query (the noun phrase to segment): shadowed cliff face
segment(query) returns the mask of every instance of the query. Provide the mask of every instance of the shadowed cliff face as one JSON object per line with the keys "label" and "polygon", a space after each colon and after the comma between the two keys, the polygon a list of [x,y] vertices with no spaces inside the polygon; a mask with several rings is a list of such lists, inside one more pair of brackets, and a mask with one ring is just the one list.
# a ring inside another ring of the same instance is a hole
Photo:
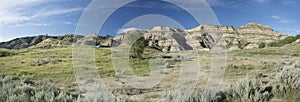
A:
{"label": "shadowed cliff face", "polygon": [[173,34],[172,36],[178,43],[182,48],[182,49],[187,50],[193,50],[193,48],[189,45],[187,43],[186,39],[182,36],[178,34]]}

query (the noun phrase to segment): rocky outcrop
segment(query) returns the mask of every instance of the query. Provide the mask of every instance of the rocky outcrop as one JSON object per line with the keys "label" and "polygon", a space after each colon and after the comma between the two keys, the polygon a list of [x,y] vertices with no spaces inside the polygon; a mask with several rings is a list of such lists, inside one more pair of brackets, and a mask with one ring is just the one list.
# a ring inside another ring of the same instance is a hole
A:
{"label": "rocky outcrop", "polygon": [[176,28],[173,29],[173,28],[162,26],[156,26],[158,27],[153,27],[152,29],[145,31],[132,31],[127,33],[121,34],[115,37],[114,39],[119,45],[125,38],[126,40],[128,36],[125,36],[134,33],[140,33],[135,35],[138,36],[143,37],[149,41],[149,46],[161,51],[165,52],[187,50],[192,50],[193,48],[188,44],[186,39],[185,37],[188,33],[180,29]]}
{"label": "rocky outcrop", "polygon": [[157,26],[159,27],[154,27],[154,28],[150,30],[145,33],[144,34],[145,39],[148,39],[149,41],[149,46],[154,47],[158,49],[160,49],[165,52],[172,51],[188,50],[192,49],[186,42],[185,36],[186,34],[187,33],[179,29],[174,29],[167,27]]}
{"label": "rocky outcrop", "polygon": [[48,38],[39,43],[35,45],[28,47],[31,48],[45,48],[60,47],[66,47],[72,45],[72,42],[70,42],[62,40],[55,39],[51,38]]}
{"label": "rocky outcrop", "polygon": [[[141,32],[145,39],[149,40],[149,46],[160,50],[165,52],[197,49],[208,50],[212,48],[215,44],[220,43],[225,43],[228,50],[251,49],[258,48],[260,43],[266,43],[276,42],[281,40],[289,36],[289,35],[278,33],[268,26],[260,24],[254,23],[249,23],[239,28],[235,28],[232,26],[228,26],[206,25],[201,25],[192,29],[184,31],[176,28],[172,28],[168,27],[158,26],[146,31]],[[120,42],[124,39],[126,34],[122,34],[114,38],[116,42]],[[224,39],[223,42],[220,40]]]}
{"label": "rocky outcrop", "polygon": [[49,37],[45,35],[40,35],[42,36],[28,37],[19,38],[6,42],[4,42],[0,43],[0,48],[13,49],[17,49],[26,48],[37,44],[48,38],[49,38]]}
{"label": "rocky outcrop", "polygon": [[208,34],[210,34],[217,35],[214,33],[221,33],[223,37],[224,37],[227,44],[227,48],[230,50],[247,49],[259,48],[258,47],[259,43],[267,43],[276,42],[281,40],[289,36],[290,35],[282,34],[280,33],[275,31],[268,26],[260,24],[254,23],[249,23],[245,25],[240,27],[241,28],[235,28],[231,26],[226,26],[206,25],[202,25],[193,29],[186,31],[188,32],[192,35],[196,35],[198,36],[203,33],[208,32]]}
{"label": "rocky outcrop", "polygon": [[[101,47],[107,47],[118,46],[124,44],[124,40],[128,40],[129,43],[134,43],[134,39],[127,39],[129,35],[129,37],[143,37],[149,42],[149,46],[158,50],[165,52],[173,52],[185,50],[192,50],[196,49],[203,50],[209,50],[215,47],[215,45],[224,45],[228,50],[251,49],[258,48],[261,43],[267,44],[273,42],[277,42],[289,36],[275,31],[268,26],[260,24],[254,23],[249,23],[245,25],[238,28],[231,26],[205,25],[201,25],[192,29],[188,30],[182,30],[177,28],[173,28],[162,26],[153,27],[152,29],[148,30],[135,30],[120,34],[114,37],[110,36],[100,36],[96,34],[91,34],[84,36],[69,34],[61,36],[49,36],[45,35],[29,37],[19,38],[6,42],[0,43],[0,48],[15,49],[27,48],[38,44],[41,45],[45,45],[44,43],[48,44],[52,41],[61,45],[58,40],[69,42],[74,42],[81,43],[87,45]],[[130,35],[132,32],[134,36]],[[50,37],[53,40],[49,40]]]}
{"label": "rocky outcrop", "polygon": [[[93,46],[104,47],[110,47],[112,46],[113,38],[112,36],[100,36],[96,34],[92,34],[85,36],[78,35],[72,34],[65,34],[67,35],[59,36],[54,36],[42,35],[38,36],[26,37],[14,39],[10,41],[6,42],[1,42],[0,44],[0,48],[13,49],[31,48],[47,48],[55,46],[68,46],[72,45],[73,42],[80,42],[84,37],[86,41],[88,39],[85,38],[92,38],[93,40],[92,39]],[[84,42],[86,43],[88,42]]]}
{"label": "rocky outcrop", "polygon": [[80,38],[78,39],[73,40],[74,42],[82,44],[91,46],[104,47],[111,47],[113,44],[113,37],[111,36],[100,36],[97,34],[89,34],[87,35],[82,37],[78,37],[74,36],[73,38]]}
{"label": "rocky outcrop", "polygon": [[299,43],[300,43],[300,39],[299,39],[294,42]]}

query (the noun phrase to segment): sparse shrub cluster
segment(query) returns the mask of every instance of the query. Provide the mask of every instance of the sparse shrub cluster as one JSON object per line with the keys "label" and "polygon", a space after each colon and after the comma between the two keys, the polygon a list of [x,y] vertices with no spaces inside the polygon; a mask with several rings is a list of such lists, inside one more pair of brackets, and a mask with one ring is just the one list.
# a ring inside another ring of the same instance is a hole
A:
{"label": "sparse shrub cluster", "polygon": [[208,87],[201,89],[197,89],[194,93],[188,100],[188,102],[225,102],[227,100],[226,93],[221,91],[217,91],[216,89]]}
{"label": "sparse shrub cluster", "polygon": [[273,80],[272,84],[274,88],[274,94],[279,98],[285,98],[285,100],[289,101],[293,101],[300,100],[300,64],[299,62],[292,65],[284,67],[280,72],[276,74],[275,80]]}
{"label": "sparse shrub cluster", "polygon": [[16,55],[16,53],[12,51],[4,49],[0,49],[0,57],[4,57],[9,56]]}
{"label": "sparse shrub cluster", "polygon": [[241,80],[237,82],[232,84],[228,87],[221,91],[217,91],[217,90],[211,88],[197,89],[190,98],[183,95],[176,91],[172,93],[168,93],[166,96],[166,100],[169,102],[266,102],[270,101],[273,96],[272,90],[272,86],[265,86],[260,80],[252,79],[244,79],[246,80]]}
{"label": "sparse shrub cluster", "polygon": [[297,37],[291,36],[290,36],[286,38],[282,40],[281,40],[278,42],[273,42],[268,44],[269,47],[280,47],[284,45],[289,44],[296,41],[297,39]]}
{"label": "sparse shrub cluster", "polygon": [[300,39],[300,34],[299,34],[295,36],[297,39]]}
{"label": "sparse shrub cluster", "polygon": [[[195,91],[193,95],[186,101],[191,102],[267,102],[271,100],[272,98],[281,99],[288,102],[295,102],[299,100],[300,100],[300,62],[299,62],[292,65],[282,68],[282,70],[277,73],[274,79],[273,79],[268,83],[264,83],[260,80],[258,79],[246,79],[238,81],[232,84],[223,90],[216,93],[212,93],[216,91],[213,91],[208,89],[204,89]],[[169,93],[166,97],[169,100],[180,100],[180,98],[186,98],[179,94],[178,95],[174,93],[172,94]]]}
{"label": "sparse shrub cluster", "polygon": [[48,83],[43,83],[27,84],[25,81],[23,82],[13,80],[13,78],[12,77],[5,74],[1,74],[0,77],[0,101],[3,102],[69,102],[74,101],[77,99],[69,95],[62,91],[57,89],[52,85]]}
{"label": "sparse shrub cluster", "polygon": [[258,47],[261,48],[265,48],[266,46],[267,45],[263,42],[259,43]]}
{"label": "sparse shrub cluster", "polygon": [[225,91],[227,95],[228,101],[233,102],[237,101],[238,102],[262,102],[269,101],[272,97],[273,96],[271,92],[272,88],[273,87],[265,87],[261,81],[260,80],[252,79],[245,79],[247,80],[242,80],[232,84],[227,88],[226,87]]}
{"label": "sparse shrub cluster", "polygon": [[62,60],[61,59],[53,58],[46,58],[44,59],[40,59],[36,61],[30,63],[31,66],[41,66],[47,64],[56,64],[60,62],[62,62]]}

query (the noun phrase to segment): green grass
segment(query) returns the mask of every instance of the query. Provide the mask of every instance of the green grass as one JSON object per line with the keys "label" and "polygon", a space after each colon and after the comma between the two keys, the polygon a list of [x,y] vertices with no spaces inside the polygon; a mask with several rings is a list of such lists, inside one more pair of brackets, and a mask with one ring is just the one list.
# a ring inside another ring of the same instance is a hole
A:
{"label": "green grass", "polygon": [[[74,78],[72,60],[72,48],[68,47],[66,48],[62,48],[40,49],[33,49],[11,50],[4,50],[7,52],[13,52],[17,54],[4,57],[0,57],[1,67],[0,73],[6,73],[15,77],[30,77],[36,80],[53,79],[64,82],[70,82],[75,80]],[[101,77],[110,77],[114,76],[114,70],[112,65],[111,56],[111,50],[107,48],[95,48],[95,54],[96,62],[98,71]],[[136,58],[130,58],[129,62],[135,74],[141,76],[149,74],[150,70],[148,66],[148,62],[153,54],[151,51],[155,51],[148,48],[147,50],[148,54],[144,54],[142,59]],[[51,63],[51,60],[59,60],[62,62]],[[40,65],[31,65],[41,62],[47,62]]]}
{"label": "green grass", "polygon": [[[12,76],[12,77],[21,79],[24,78],[31,78],[35,80],[45,80],[52,79],[60,83],[65,84],[69,84],[75,81],[72,59],[72,47],[60,47],[62,48],[38,49],[30,49],[12,50],[0,49],[0,52],[11,53],[4,57],[0,57],[0,73],[6,73]],[[279,66],[283,66],[282,61],[285,60],[294,60],[299,57],[300,49],[300,44],[292,43],[281,47],[263,48],[259,49],[245,50],[241,50],[237,51],[227,52],[227,66],[225,72],[225,76],[224,81],[225,85],[229,85],[238,80],[246,78],[244,77],[254,78],[257,73],[262,73],[268,75],[267,79],[272,78],[277,71]],[[111,52],[111,48],[95,48],[95,56],[97,67],[98,72],[101,78],[107,78],[114,77],[115,71],[112,65]],[[145,48],[145,54],[143,54],[141,59],[137,58],[130,58],[129,63],[134,73],[140,76],[148,76],[150,71],[149,67],[148,62],[153,56],[158,55],[164,55],[166,54],[149,48]],[[208,52],[199,52],[199,62],[201,66],[204,70],[200,71],[209,72],[210,70],[210,65],[211,61]],[[41,65],[32,65],[32,63],[41,63]],[[54,63],[53,60],[61,60]],[[176,64],[178,62],[172,62],[172,64]],[[297,98],[299,96],[293,96]]]}
{"label": "green grass", "polygon": [[[13,51],[17,53],[18,54],[6,57],[0,57],[0,62],[2,63],[0,73],[6,73],[15,77],[30,77],[36,80],[51,79],[56,79],[60,81],[67,81],[74,80],[73,75],[72,63],[72,59],[71,58],[72,52],[71,48],[57,48],[53,49],[25,49]],[[62,61],[55,64],[52,63],[44,64],[40,66],[32,66],[31,62],[32,63],[35,63],[42,60],[49,60],[53,59],[58,59]],[[28,76],[23,74],[19,74],[22,73],[28,73]]]}

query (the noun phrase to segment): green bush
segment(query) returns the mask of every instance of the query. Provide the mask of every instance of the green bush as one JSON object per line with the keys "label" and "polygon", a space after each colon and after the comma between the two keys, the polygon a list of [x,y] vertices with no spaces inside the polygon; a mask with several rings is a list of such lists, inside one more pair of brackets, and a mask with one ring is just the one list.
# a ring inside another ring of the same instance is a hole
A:
{"label": "green bush", "polygon": [[5,49],[0,49],[0,57],[3,57],[15,55],[17,54],[13,51]]}
{"label": "green bush", "polygon": [[299,34],[295,36],[297,38],[295,39],[300,39],[300,34]]}
{"label": "green bush", "polygon": [[144,39],[144,37],[142,37],[137,40],[136,41],[132,46],[130,50],[130,57],[135,58],[142,58],[142,54],[144,53],[144,49],[148,46],[148,42],[150,41]]}
{"label": "green bush", "polygon": [[28,84],[21,82],[12,80],[12,77],[5,74],[1,74],[0,77],[0,102],[69,102],[76,101],[76,98],[69,95],[62,91],[55,88],[52,84],[46,83],[42,84],[42,83],[34,85]]}
{"label": "green bush", "polygon": [[258,47],[261,48],[267,47],[265,46],[267,45],[263,42],[259,43]]}
{"label": "green bush", "polygon": [[298,100],[300,100],[300,66],[300,62],[294,64],[293,65],[284,67],[279,73],[277,73],[275,78],[272,83],[272,84],[274,88],[274,92],[275,96],[279,98],[283,98],[285,100],[289,102],[294,102]]}
{"label": "green bush", "polygon": [[232,84],[227,88],[226,87],[225,91],[227,95],[227,100],[230,102],[262,102],[269,101],[271,98],[272,94],[268,91],[265,90],[266,88],[260,80],[252,79],[245,79]]}
{"label": "green bush", "polygon": [[297,38],[293,36],[290,36],[286,38],[282,40],[281,40],[278,42],[273,42],[268,44],[268,46],[273,47],[280,47],[284,45],[289,44],[296,41],[297,39]]}

